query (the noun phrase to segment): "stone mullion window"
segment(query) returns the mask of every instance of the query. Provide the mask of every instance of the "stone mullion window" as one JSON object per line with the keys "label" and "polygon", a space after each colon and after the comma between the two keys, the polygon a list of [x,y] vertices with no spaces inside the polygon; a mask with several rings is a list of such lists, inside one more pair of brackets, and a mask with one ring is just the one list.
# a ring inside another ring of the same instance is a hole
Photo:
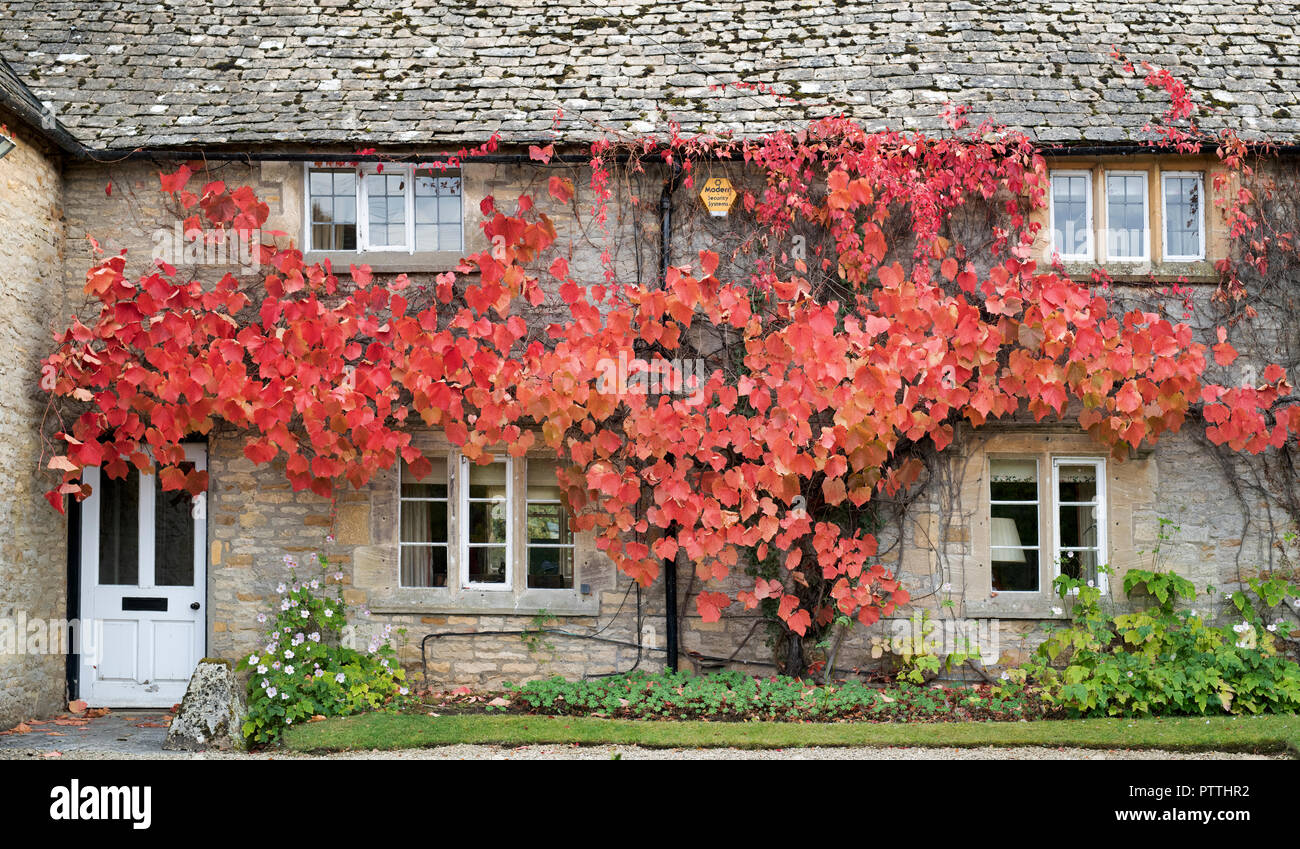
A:
{"label": "stone mullion window", "polygon": [[305,171],[304,248],[310,252],[364,252],[379,253],[454,252],[464,250],[463,178],[459,170],[392,163],[374,163],[352,168],[308,166]]}

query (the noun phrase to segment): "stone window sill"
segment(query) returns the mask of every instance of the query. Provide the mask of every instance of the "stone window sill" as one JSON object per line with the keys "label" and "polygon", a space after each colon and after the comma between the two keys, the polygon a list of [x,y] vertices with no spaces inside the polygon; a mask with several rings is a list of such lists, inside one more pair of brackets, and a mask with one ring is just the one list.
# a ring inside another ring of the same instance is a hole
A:
{"label": "stone window sill", "polygon": [[1105,271],[1112,279],[1122,282],[1148,282],[1153,277],[1160,281],[1174,282],[1184,278],[1188,283],[1203,284],[1217,284],[1220,279],[1212,261],[1207,260],[1192,262],[1128,262],[1109,260],[1104,263],[1068,261],[1063,264],[1066,272],[1073,280],[1088,281],[1094,269]]}
{"label": "stone window sill", "polygon": [[[1074,602],[1064,602],[1057,598],[1034,595],[1013,596],[1008,594],[1002,594],[997,597],[980,600],[967,600],[963,605],[965,617],[979,619],[985,618],[1000,619],[1047,620],[1069,621],[1070,617],[1068,611]],[[1052,612],[1054,607],[1060,609],[1061,613]]]}
{"label": "stone window sill", "polygon": [[600,601],[597,593],[582,594],[571,590],[528,590],[521,593],[463,590],[455,595],[445,589],[399,589],[380,597],[372,596],[369,606],[372,614],[395,615],[533,616],[544,613],[557,616],[594,616],[600,613]]}
{"label": "stone window sill", "polygon": [[350,265],[369,265],[374,273],[439,273],[454,270],[461,261],[463,253],[455,251],[435,251],[410,253],[388,252],[323,251],[304,253],[304,263],[310,266],[329,258],[334,274],[348,275]]}

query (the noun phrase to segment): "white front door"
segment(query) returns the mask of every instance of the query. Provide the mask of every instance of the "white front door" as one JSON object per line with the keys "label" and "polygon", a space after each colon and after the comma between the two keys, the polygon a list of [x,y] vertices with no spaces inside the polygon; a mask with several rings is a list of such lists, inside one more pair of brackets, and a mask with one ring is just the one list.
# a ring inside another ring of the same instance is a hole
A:
{"label": "white front door", "polygon": [[[80,617],[81,623],[80,697],[95,707],[168,707],[181,701],[192,673],[205,651],[206,526],[205,495],[194,498],[184,491],[163,492],[156,474],[141,475],[134,467],[126,479],[111,480],[97,468],[87,468],[83,479],[94,489],[82,504]],[[206,447],[186,445],[187,461],[197,469],[206,469]]]}

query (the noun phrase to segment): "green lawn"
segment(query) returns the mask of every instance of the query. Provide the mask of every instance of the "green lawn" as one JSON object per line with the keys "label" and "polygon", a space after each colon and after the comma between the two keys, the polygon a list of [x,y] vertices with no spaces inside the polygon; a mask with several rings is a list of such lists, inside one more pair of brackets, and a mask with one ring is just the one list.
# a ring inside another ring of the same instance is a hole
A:
{"label": "green lawn", "polygon": [[374,713],[301,725],[289,729],[282,739],[284,746],[294,751],[328,751],[414,748],[462,743],[499,744],[634,744],[647,747],[704,747],[779,748],[805,746],[1062,746],[1109,749],[1138,748],[1272,752],[1288,751],[1300,758],[1300,716],[1133,719],[1048,720],[1028,722],[849,723],[650,721],[558,717],[470,715],[432,717],[420,715]]}

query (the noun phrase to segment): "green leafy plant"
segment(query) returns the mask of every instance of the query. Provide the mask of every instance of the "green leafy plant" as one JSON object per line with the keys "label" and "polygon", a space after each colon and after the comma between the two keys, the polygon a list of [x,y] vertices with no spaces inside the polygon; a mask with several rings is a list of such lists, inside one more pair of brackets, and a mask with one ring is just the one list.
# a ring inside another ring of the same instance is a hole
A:
{"label": "green leafy plant", "polygon": [[[995,691],[1002,696],[1028,691],[1077,715],[1198,715],[1223,712],[1292,712],[1300,710],[1300,667],[1278,650],[1276,636],[1287,637],[1291,628],[1280,620],[1265,623],[1264,612],[1281,605],[1287,596],[1300,596],[1300,589],[1277,577],[1248,581],[1250,591],[1227,594],[1241,620],[1216,627],[1196,610],[1176,607],[1179,602],[1194,603],[1198,595],[1192,582],[1170,571],[1129,569],[1123,582],[1127,595],[1141,588],[1155,603],[1145,609],[1117,614],[1103,612],[1099,587],[1064,574],[1053,583],[1062,600],[1073,601],[1071,627],[1051,630],[1032,660],[1021,668],[1006,671]],[[1168,540],[1166,524],[1161,525],[1162,541]]]}
{"label": "green leafy plant", "polygon": [[237,668],[247,672],[248,713],[243,724],[243,735],[253,743],[273,743],[288,725],[321,717],[341,716],[405,704],[410,695],[390,641],[391,626],[385,626],[381,637],[376,637],[365,652],[341,645],[347,610],[341,595],[341,573],[330,574],[326,558],[311,557],[320,567],[319,575],[300,581],[295,574],[297,562],[287,555],[288,581],[278,586],[271,617],[260,613],[259,622],[271,621],[264,648],[241,658]]}
{"label": "green leafy plant", "polygon": [[824,685],[786,676],[755,677],[733,670],[702,675],[640,672],[574,682],[559,677],[506,686],[504,696],[513,709],[537,714],[647,719],[758,720],[815,721],[852,720],[874,721],[1019,719],[1043,716],[1045,707],[1035,696],[1022,692],[996,696],[986,687],[937,688],[898,682],[886,689],[853,680]]}
{"label": "green leafy plant", "polygon": [[546,610],[542,608],[531,620],[531,626],[523,631],[520,635],[521,640],[530,654],[535,654],[543,650],[550,652],[554,652],[554,644],[546,638],[546,629],[556,622],[557,618]]}

